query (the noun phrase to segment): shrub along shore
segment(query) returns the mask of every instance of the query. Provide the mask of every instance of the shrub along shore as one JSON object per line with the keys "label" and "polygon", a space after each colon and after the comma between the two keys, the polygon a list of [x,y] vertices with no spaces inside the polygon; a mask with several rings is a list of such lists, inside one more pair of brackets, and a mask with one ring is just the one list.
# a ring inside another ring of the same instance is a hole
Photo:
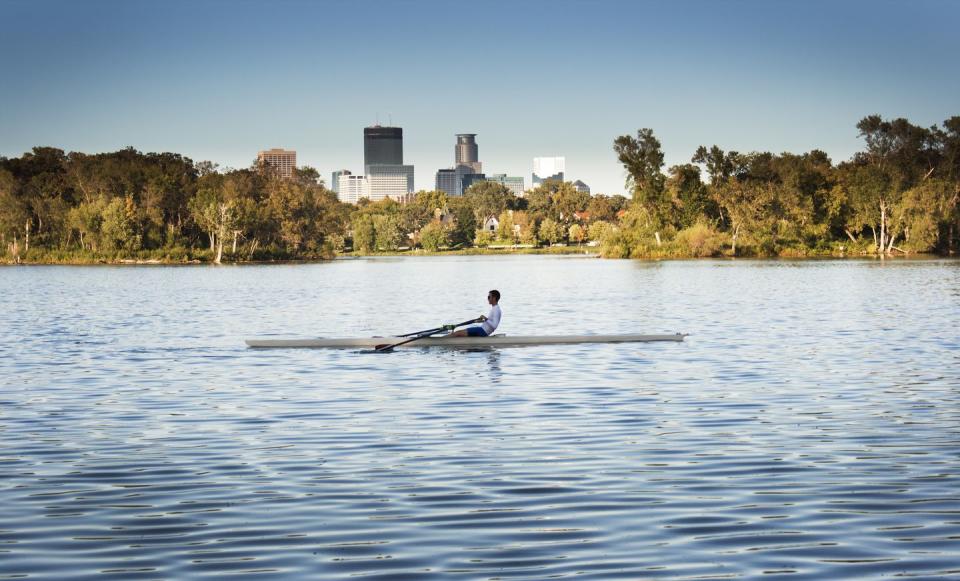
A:
{"label": "shrub along shore", "polygon": [[292,177],[281,178],[266,164],[243,169],[221,169],[211,162],[195,162],[176,153],[142,153],[130,148],[111,153],[89,154],[39,146],[17,158],[0,158],[0,262],[81,264],[266,262],[328,260],[340,255],[483,253],[596,253],[603,257],[634,258],[888,256],[957,253],[960,244],[960,116],[926,129],[903,119],[885,120],[874,114],[856,124],[865,146],[849,160],[836,164],[820,149],[801,154],[725,151],[718,145],[698,147],[687,163],[664,168],[664,152],[650,128],[615,138],[612,149],[624,168],[630,197],[585,194],[566,182],[548,181],[519,198],[499,183],[475,182],[463,196],[451,197],[436,191],[420,191],[403,204],[392,200],[345,205],[323,183],[316,169],[298,168]]}

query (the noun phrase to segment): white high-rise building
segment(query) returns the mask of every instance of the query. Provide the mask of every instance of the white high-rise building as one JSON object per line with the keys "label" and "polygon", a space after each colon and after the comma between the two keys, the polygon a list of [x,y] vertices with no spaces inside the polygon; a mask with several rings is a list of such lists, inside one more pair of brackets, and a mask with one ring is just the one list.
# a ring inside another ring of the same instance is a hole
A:
{"label": "white high-rise building", "polygon": [[356,204],[362,198],[370,198],[366,180],[364,175],[353,175],[348,173],[338,175],[337,192],[337,196],[340,201],[347,203]]}
{"label": "white high-rise building", "polygon": [[350,175],[353,173],[351,171],[345,169],[332,172],[331,187],[334,193],[339,193],[339,179],[341,175]]}
{"label": "white high-rise building", "polygon": [[404,202],[410,199],[414,190],[414,173],[413,166],[403,165],[387,165],[382,164],[367,166],[367,175],[356,175],[340,173],[337,180],[337,198],[343,202],[355,204],[362,198],[366,198],[372,201],[379,201],[387,198],[391,198],[399,202]]}
{"label": "white high-rise building", "polygon": [[565,169],[565,157],[540,157],[534,158],[534,166],[532,180],[532,186],[535,187],[548,179],[563,181]]}

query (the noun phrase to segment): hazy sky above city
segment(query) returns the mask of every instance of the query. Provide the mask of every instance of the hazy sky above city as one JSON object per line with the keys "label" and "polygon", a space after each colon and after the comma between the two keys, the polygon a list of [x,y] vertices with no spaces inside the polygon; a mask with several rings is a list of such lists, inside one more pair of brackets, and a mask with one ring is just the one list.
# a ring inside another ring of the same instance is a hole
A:
{"label": "hazy sky above city", "polygon": [[0,53],[5,56],[0,87],[0,155],[13,157],[39,144],[92,153],[132,146],[143,151],[171,151],[232,167],[247,167],[261,148],[280,147],[298,150],[298,163],[316,167],[328,182],[333,169],[363,170],[362,128],[377,122],[404,127],[405,162],[416,165],[416,188],[433,189],[435,170],[453,165],[455,133],[476,133],[485,172],[525,176],[528,187],[534,156],[566,155],[567,178],[585,180],[596,193],[623,193],[623,172],[611,148],[614,137],[650,126],[662,142],[668,165],[687,162],[700,143],[740,151],[802,152],[819,147],[840,162],[862,146],[854,125],[872,112],[930,126],[960,112],[960,1],[725,1],[635,2],[571,0],[487,2],[343,1],[82,1],[0,0]]}

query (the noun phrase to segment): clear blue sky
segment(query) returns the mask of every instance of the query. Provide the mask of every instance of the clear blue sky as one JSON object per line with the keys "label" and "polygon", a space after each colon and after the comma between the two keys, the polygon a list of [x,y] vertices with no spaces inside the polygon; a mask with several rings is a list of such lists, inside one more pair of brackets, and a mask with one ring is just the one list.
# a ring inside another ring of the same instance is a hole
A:
{"label": "clear blue sky", "polygon": [[668,165],[687,161],[700,143],[735,150],[805,151],[820,147],[839,162],[861,147],[854,124],[872,112],[930,126],[960,112],[960,2],[952,0],[854,1],[698,1],[658,2],[581,0],[465,2],[240,0],[84,1],[0,0],[0,54],[4,55],[0,88],[0,156],[18,156],[37,144],[95,153],[131,146],[144,151],[171,151],[233,167],[247,166],[260,148],[296,148],[299,163],[315,166],[327,180],[332,169],[362,170],[362,128],[378,120],[405,128],[405,161],[416,166],[416,187],[432,189],[435,170],[452,165],[455,132],[476,132],[485,171],[530,177],[534,156],[565,155],[569,179],[583,179],[597,192],[622,193],[624,175],[611,149],[615,136],[650,126],[662,141]]}

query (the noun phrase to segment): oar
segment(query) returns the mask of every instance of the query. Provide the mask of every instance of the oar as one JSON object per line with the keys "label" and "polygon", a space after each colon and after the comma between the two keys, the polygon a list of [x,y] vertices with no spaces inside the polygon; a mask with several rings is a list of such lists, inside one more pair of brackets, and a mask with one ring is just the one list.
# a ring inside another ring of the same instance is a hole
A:
{"label": "oar", "polygon": [[421,331],[413,332],[401,335],[397,335],[397,337],[411,337],[415,335],[423,335],[421,334],[432,335],[437,334],[444,331],[450,330],[451,326],[449,325],[444,325],[439,327],[425,330]]}
{"label": "oar", "polygon": [[439,330],[452,330],[458,327],[479,322],[481,322],[481,318],[477,318],[459,323],[454,325],[446,325],[425,331],[409,339],[393,344],[384,344],[376,345],[373,352],[390,352],[396,347],[424,338],[436,333]]}

